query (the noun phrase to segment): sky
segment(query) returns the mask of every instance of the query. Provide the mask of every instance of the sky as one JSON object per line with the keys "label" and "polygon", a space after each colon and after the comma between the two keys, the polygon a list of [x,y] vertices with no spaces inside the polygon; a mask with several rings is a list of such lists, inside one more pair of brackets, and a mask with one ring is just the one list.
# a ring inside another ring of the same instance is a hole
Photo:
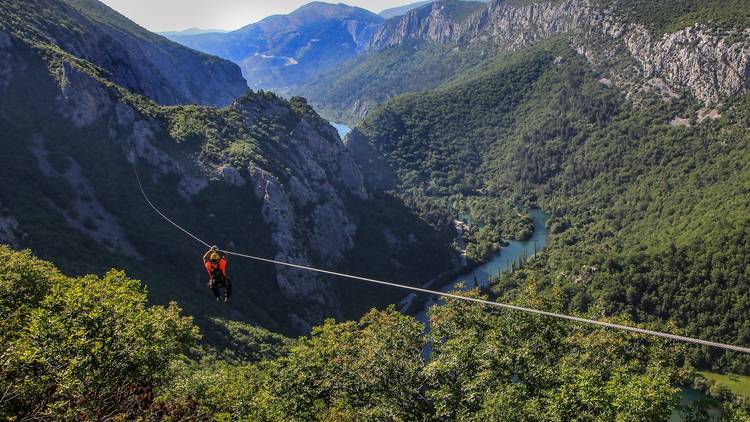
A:
{"label": "sky", "polygon": [[[286,14],[309,2],[311,0],[101,0],[106,4],[145,28],[154,32],[182,30],[193,27],[205,29],[213,29],[232,30],[260,20],[274,14]],[[344,3],[354,6],[362,7],[377,13],[384,9],[406,4],[417,0],[349,0]],[[337,0],[330,0],[329,2],[340,2]]]}

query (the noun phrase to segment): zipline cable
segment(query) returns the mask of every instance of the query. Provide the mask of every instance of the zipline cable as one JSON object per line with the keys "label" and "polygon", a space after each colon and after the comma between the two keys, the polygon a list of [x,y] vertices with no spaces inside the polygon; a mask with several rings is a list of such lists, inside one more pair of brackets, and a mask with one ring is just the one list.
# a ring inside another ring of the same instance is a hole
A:
{"label": "zipline cable", "polygon": [[[498,302],[427,289],[369,278],[327,270],[250,255],[224,250],[219,250],[226,254],[298,269],[345,278],[422,293],[494,307],[539,315],[586,324],[664,338],[677,341],[701,345],[750,354],[750,348],[699,339],[635,327],[578,317],[559,313],[551,312]],[[202,240],[167,217],[150,201],[144,190],[134,163],[133,166],[141,193],[148,204],[158,215],[195,240],[207,247],[211,247],[208,243]]]}
{"label": "zipline cable", "polygon": [[133,169],[141,192],[144,198],[150,207],[159,215],[164,219],[183,232],[197,241],[210,248],[211,246],[182,227],[170,219],[159,210],[150,200],[146,194],[143,187],[138,173],[134,163],[133,164]]}

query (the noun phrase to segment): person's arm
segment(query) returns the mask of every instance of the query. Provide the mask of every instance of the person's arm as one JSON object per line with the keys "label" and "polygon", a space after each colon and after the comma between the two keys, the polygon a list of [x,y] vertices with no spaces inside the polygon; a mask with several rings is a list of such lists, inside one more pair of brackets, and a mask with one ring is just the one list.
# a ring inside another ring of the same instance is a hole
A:
{"label": "person's arm", "polygon": [[217,247],[216,246],[212,246],[204,255],[203,257],[203,261],[205,262],[209,260],[209,257],[212,252],[217,251]]}

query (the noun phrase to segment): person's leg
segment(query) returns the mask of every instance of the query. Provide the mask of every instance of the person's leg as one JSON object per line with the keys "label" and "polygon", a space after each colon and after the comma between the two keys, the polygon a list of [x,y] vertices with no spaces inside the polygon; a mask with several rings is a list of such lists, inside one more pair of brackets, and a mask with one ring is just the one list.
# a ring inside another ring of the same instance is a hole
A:
{"label": "person's leg", "polygon": [[227,301],[231,298],[232,292],[232,287],[231,280],[227,277],[225,277],[225,281],[226,285],[225,290],[225,300],[227,300]]}
{"label": "person's leg", "polygon": [[214,296],[217,301],[220,300],[220,294],[219,287],[218,283],[214,281],[209,283],[209,286]]}

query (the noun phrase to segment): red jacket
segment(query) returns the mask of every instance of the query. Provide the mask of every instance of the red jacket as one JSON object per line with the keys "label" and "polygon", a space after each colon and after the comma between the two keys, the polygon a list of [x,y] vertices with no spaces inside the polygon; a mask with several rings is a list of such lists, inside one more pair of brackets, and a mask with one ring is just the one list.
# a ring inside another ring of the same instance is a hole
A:
{"label": "red jacket", "polygon": [[211,277],[214,270],[218,268],[220,269],[223,275],[226,276],[226,257],[221,257],[219,262],[215,264],[209,260],[205,261],[204,265],[208,273],[209,277]]}

